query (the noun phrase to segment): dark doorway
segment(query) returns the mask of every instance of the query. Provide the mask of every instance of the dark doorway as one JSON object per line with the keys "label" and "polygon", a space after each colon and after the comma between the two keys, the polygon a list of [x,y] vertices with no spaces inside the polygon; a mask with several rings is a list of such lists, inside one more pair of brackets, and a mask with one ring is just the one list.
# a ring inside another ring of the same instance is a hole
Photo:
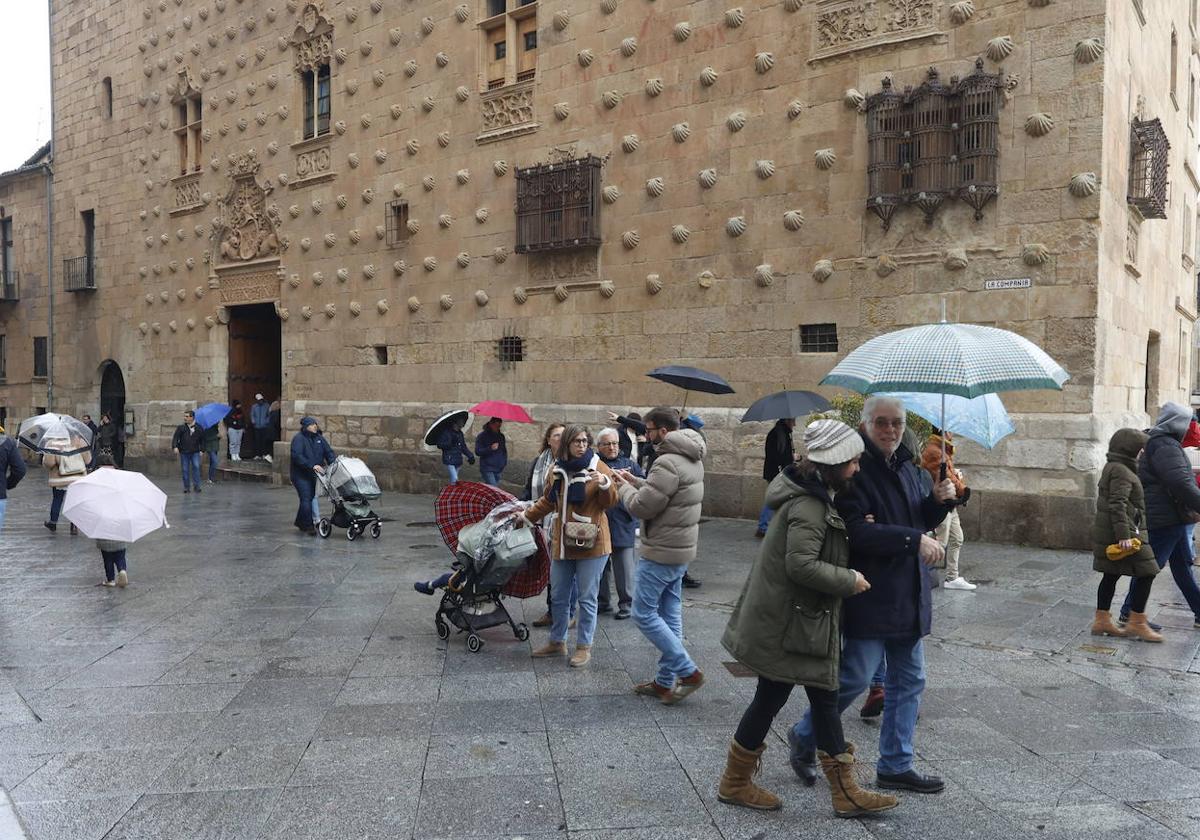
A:
{"label": "dark doorway", "polygon": [[256,393],[262,393],[269,403],[281,399],[282,374],[281,365],[282,354],[281,322],[272,303],[230,307],[229,340],[228,396],[231,402],[236,399],[241,401],[248,421]]}
{"label": "dark doorway", "polygon": [[[126,395],[124,379],[119,364],[111,360],[102,363],[100,394],[100,411],[101,419],[106,413],[120,429],[128,431],[125,416],[125,405]],[[123,466],[125,444],[123,435],[119,435],[113,453],[113,457],[118,466]]]}

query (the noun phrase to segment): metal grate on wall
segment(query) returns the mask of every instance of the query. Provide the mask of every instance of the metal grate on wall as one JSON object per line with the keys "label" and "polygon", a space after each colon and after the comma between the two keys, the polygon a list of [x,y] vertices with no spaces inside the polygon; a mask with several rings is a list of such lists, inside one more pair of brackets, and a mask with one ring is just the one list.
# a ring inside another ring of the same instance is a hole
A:
{"label": "metal grate on wall", "polygon": [[1134,119],[1131,128],[1131,151],[1129,185],[1127,199],[1129,204],[1135,207],[1145,219],[1165,219],[1169,184],[1167,178],[1170,143],[1159,119],[1149,120]]}
{"label": "metal grate on wall", "polygon": [[515,247],[517,254],[594,247],[601,245],[600,231],[601,181],[602,161],[594,156],[558,163],[549,163],[516,170],[517,192],[517,237]]}

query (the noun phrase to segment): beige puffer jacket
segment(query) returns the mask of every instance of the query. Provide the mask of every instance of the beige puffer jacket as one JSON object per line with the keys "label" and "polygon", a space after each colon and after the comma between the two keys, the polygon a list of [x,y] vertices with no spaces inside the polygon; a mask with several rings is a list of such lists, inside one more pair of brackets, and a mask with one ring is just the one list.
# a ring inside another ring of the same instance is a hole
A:
{"label": "beige puffer jacket", "polygon": [[687,564],[696,558],[698,530],[704,491],[704,468],[702,460],[706,452],[705,439],[693,429],[682,429],[668,433],[656,449],[657,455],[645,480],[634,485],[622,484],[619,488],[620,498],[633,518],[642,519],[640,555],[648,560],[669,565]]}

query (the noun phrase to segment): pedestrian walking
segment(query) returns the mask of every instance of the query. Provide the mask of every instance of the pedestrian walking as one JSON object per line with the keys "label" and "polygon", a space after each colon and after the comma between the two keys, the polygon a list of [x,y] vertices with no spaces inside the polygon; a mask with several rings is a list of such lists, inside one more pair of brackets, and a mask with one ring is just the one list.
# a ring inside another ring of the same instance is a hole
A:
{"label": "pedestrian walking", "polygon": [[436,444],[442,454],[442,463],[446,467],[451,485],[458,482],[458,470],[462,465],[464,456],[472,466],[475,462],[475,457],[467,446],[463,432],[464,420],[456,419],[447,426],[440,434]]}
{"label": "pedestrian walking", "polygon": [[204,451],[207,455],[208,464],[207,475],[207,484],[214,485],[219,458],[220,442],[220,423],[214,423],[213,425],[205,429],[203,435],[203,445]]}
{"label": "pedestrian walking", "polygon": [[[556,459],[565,425],[560,423],[551,423],[546,428],[539,453],[531,466],[526,482],[523,500],[533,501],[541,498],[544,493],[547,480]],[[531,623],[535,627],[549,627],[552,623],[552,598],[553,586],[552,581],[547,584],[546,595],[546,612]],[[542,530],[548,544],[552,542],[553,527],[556,520],[556,514],[552,512],[544,517],[539,526]],[[571,602],[571,622],[569,629],[574,627],[578,594],[577,588],[573,588]]]}
{"label": "pedestrian walking", "polygon": [[[102,557],[105,576],[102,586],[125,588],[129,583],[127,568],[127,544],[121,541],[104,539],[97,539],[96,543]],[[95,469],[115,469],[115,462],[110,453],[101,452],[95,457]]]}
{"label": "pedestrian walking", "polygon": [[730,745],[718,792],[719,801],[760,810],[781,808],[781,798],[754,783],[771,725],[797,685],[803,686],[809,701],[820,764],[830,784],[834,812],[842,818],[882,812],[898,805],[895,797],[861,789],[856,779],[854,748],[844,738],[838,703],[842,602],[871,589],[866,576],[849,567],[850,551],[845,525],[833,503],[836,495],[846,490],[858,470],[864,442],[854,430],[838,420],[826,419],[812,422],[804,432],[806,455],[799,464],[789,464],[769,483],[766,502],[776,514],[723,635],[722,644],[738,661],[759,676],[754,697],[743,715]]}
{"label": "pedestrian walking", "polygon": [[107,455],[114,459],[114,465],[119,465],[121,461],[125,439],[124,430],[112,419],[111,415],[106,412],[101,414],[101,423],[96,434],[96,444],[95,448],[97,455]]}
{"label": "pedestrian walking", "polygon": [[[778,419],[767,435],[764,444],[763,479],[770,485],[776,476],[795,461],[792,433],[796,423],[794,418]],[[765,537],[774,510],[770,504],[765,503],[761,511],[755,536],[760,540]]]}
{"label": "pedestrian walking", "polygon": [[[1103,575],[1097,590],[1097,609],[1090,629],[1091,635],[1130,636],[1150,642],[1162,642],[1163,636],[1149,627],[1145,613],[1153,581],[1159,570],[1151,546],[1151,539],[1146,528],[1146,507],[1144,490],[1137,474],[1139,456],[1150,438],[1144,431],[1124,427],[1114,433],[1109,442],[1106,464],[1099,479],[1096,515],[1093,530],[1093,569]],[[1110,611],[1118,580],[1123,576],[1131,577],[1128,621],[1123,628],[1112,623]]]}
{"label": "pedestrian walking", "polygon": [[196,493],[201,493],[201,451],[204,445],[204,430],[195,423],[194,411],[184,411],[184,422],[177,427],[172,438],[172,451],[180,457],[182,475],[183,491],[186,494],[190,492],[189,486],[193,487]]}
{"label": "pedestrian walking", "polygon": [[[843,642],[840,662],[838,712],[842,712],[862,694],[886,654],[886,695],[880,731],[877,785],[884,788],[936,794],[945,788],[941,778],[919,774],[913,767],[915,725],[926,678],[922,638],[931,632],[930,567],[941,561],[945,550],[929,533],[943,520],[956,491],[950,480],[940,481],[927,495],[928,476],[913,463],[913,453],[902,443],[906,415],[900,399],[873,395],[865,401],[859,433],[864,445],[859,474],[849,489],[837,495],[835,505],[845,523],[849,539],[850,566],[871,582],[871,589],[846,601],[843,607]],[[807,783],[816,777],[817,763],[813,716],[811,710],[788,733],[792,768]]]}
{"label": "pedestrian walking", "polygon": [[241,461],[241,449],[246,426],[246,420],[241,401],[234,398],[232,402],[231,411],[224,419],[227,431],[229,458],[231,462]]}
{"label": "pedestrian walking", "polygon": [[[42,446],[48,450],[43,456],[42,463],[47,472],[47,480],[52,492],[52,498],[49,519],[43,523],[50,532],[56,532],[57,524],[66,495],[67,488],[73,483],[86,475],[92,459],[91,451],[68,455],[54,454],[53,450],[58,449],[66,451],[87,445],[81,438],[68,438],[42,439]],[[70,526],[70,534],[75,535],[79,532],[73,522]]]}
{"label": "pedestrian walking", "polygon": [[505,437],[501,431],[502,418],[492,417],[477,437],[475,443],[475,454],[479,457],[480,467],[483,482],[489,485],[499,487],[503,471],[507,465],[508,455]]}
{"label": "pedestrian walking", "polygon": [[[636,563],[635,552],[637,523],[622,503],[618,502],[606,511],[613,550],[601,576],[598,598],[598,612],[602,614],[612,612],[609,581],[611,576],[615,586],[617,597],[617,609],[614,616],[614,620],[625,620],[631,616],[633,585],[633,575]],[[631,456],[620,453],[620,439],[618,431],[612,428],[604,428],[597,436],[597,449],[601,460],[611,471],[623,470],[642,479],[644,475]]]}
{"label": "pedestrian walking", "polygon": [[0,424],[0,480],[0,505],[0,532],[2,534],[7,502],[7,492],[13,490],[25,476],[27,471],[26,464],[18,447],[13,439],[7,436],[4,427]]}
{"label": "pedestrian walking", "polygon": [[[1137,468],[1138,477],[1144,490],[1150,546],[1159,568],[1169,565],[1176,584],[1193,613],[1193,627],[1200,630],[1200,592],[1193,573],[1191,554],[1187,544],[1187,524],[1200,518],[1200,492],[1181,444],[1191,422],[1191,410],[1171,401],[1162,406],[1155,426],[1151,429]],[[1123,624],[1130,620],[1134,594],[1132,587],[1121,607],[1119,621]],[[1146,624],[1156,632],[1163,629],[1152,621]]]}
{"label": "pedestrian walking", "polygon": [[251,409],[250,418],[255,450],[254,460],[265,460],[272,463],[272,427],[270,403],[266,401],[262,393],[256,393],[255,402]]}
{"label": "pedestrian walking", "polygon": [[316,535],[314,516],[314,501],[316,497],[316,475],[325,471],[325,467],[332,463],[336,455],[321,433],[317,422],[312,416],[304,416],[300,422],[300,431],[293,437],[290,447],[290,479],[297,492],[299,501],[297,514],[294,523],[297,528],[310,535]]}
{"label": "pedestrian walking", "polygon": [[569,425],[563,431],[555,462],[546,480],[544,494],[523,512],[526,523],[535,524],[553,511],[558,516],[552,530],[552,559],[550,571],[552,594],[550,639],[546,645],[532,652],[534,657],[545,658],[566,655],[572,597],[577,587],[579,614],[576,649],[569,662],[572,667],[584,667],[590,660],[597,615],[597,592],[601,574],[611,552],[611,538],[605,512],[617,502],[616,483],[612,472],[595,453],[589,431],[582,425]]}
{"label": "pedestrian walking", "polygon": [[661,653],[656,677],[634,687],[636,694],[656,697],[667,706],[678,702],[702,686],[705,678],[683,645],[682,582],[689,563],[695,560],[704,487],[703,458],[707,449],[704,439],[696,430],[679,428],[679,416],[672,408],[658,407],[644,417],[647,440],[655,446],[656,457],[644,480],[625,472],[616,472],[620,498],[631,515],[643,521],[632,613],[639,630]]}
{"label": "pedestrian walking", "polygon": [[943,588],[950,590],[972,591],[978,587],[961,576],[959,562],[960,554],[964,541],[958,509],[967,503],[970,496],[970,488],[966,486],[963,475],[953,464],[955,446],[950,432],[934,428],[922,451],[921,466],[929,475],[935,485],[943,479],[943,464],[945,468],[944,478],[950,480],[955,490],[955,498],[945,517],[934,533],[945,550],[945,567]]}

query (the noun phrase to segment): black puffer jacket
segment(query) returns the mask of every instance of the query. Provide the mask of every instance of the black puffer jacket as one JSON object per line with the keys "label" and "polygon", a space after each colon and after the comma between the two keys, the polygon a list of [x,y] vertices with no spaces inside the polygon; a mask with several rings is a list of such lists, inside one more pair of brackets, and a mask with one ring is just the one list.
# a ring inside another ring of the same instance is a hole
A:
{"label": "black puffer jacket", "polygon": [[1148,529],[1166,528],[1190,522],[1192,513],[1200,514],[1200,492],[1181,442],[1188,429],[1192,416],[1188,408],[1169,402],[1163,406],[1156,425],[1151,430],[1142,456],[1138,463],[1138,475],[1145,492]]}

